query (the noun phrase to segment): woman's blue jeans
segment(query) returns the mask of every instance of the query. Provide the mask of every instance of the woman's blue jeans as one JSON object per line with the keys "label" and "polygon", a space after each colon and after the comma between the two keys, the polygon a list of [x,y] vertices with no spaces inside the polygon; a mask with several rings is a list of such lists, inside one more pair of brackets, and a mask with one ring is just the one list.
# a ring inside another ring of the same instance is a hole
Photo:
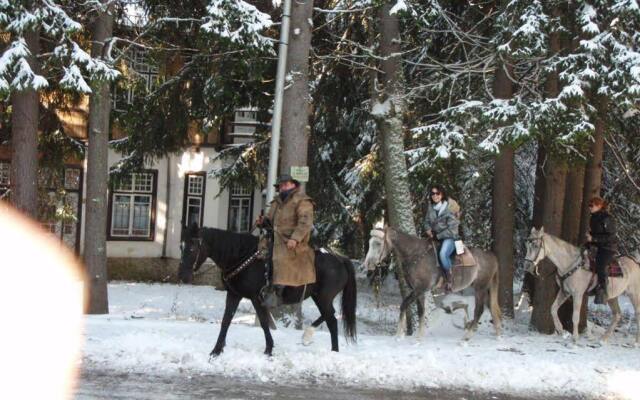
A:
{"label": "woman's blue jeans", "polygon": [[450,270],[452,266],[451,260],[451,256],[455,250],[454,239],[449,238],[443,239],[441,247],[439,254],[440,261],[442,268],[447,269],[445,270]]}

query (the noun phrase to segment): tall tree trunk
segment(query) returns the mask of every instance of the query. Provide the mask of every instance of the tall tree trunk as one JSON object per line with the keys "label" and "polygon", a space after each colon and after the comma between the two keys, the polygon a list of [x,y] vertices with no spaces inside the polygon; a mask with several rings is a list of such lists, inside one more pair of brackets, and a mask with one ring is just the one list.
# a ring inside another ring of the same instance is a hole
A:
{"label": "tall tree trunk", "polygon": [[[545,166],[546,179],[543,218],[542,222],[546,233],[561,237],[567,171],[566,161],[549,158]],[[535,286],[531,323],[534,328],[542,333],[554,333],[554,327],[550,312],[551,305],[555,299],[558,289],[555,278],[555,266],[546,260],[540,263],[539,271],[540,275],[536,281]]]}
{"label": "tall tree trunk", "polygon": [[[513,237],[515,221],[514,206],[515,193],[514,188],[514,150],[512,146],[507,144],[502,146],[495,162],[495,168],[493,180],[493,207],[492,214],[493,250],[497,257],[499,265],[499,302],[504,316],[514,317],[513,293],[514,249]],[[496,98],[505,99],[511,98],[513,92],[512,83],[504,70],[505,66],[500,65],[497,69],[493,87],[493,91]]]}
{"label": "tall tree trunk", "polygon": [[[283,97],[282,138],[279,173],[290,173],[291,166],[307,166],[310,131],[309,121],[311,108],[311,100],[309,92],[309,56],[312,36],[311,25],[313,10],[313,0],[293,0],[291,7],[290,29],[287,56],[287,63],[285,89]],[[283,306],[273,312],[273,316],[279,320],[291,320],[284,315],[295,315],[295,327],[301,330],[303,321],[300,307],[294,306]]]}
{"label": "tall tree trunk", "polygon": [[[389,13],[393,5],[387,2],[379,10],[380,32],[380,55],[382,59],[380,68],[383,72],[379,78],[382,88],[378,98],[374,102],[374,107],[372,111],[382,138],[385,191],[389,224],[395,228],[407,234],[416,235],[416,229],[413,217],[411,194],[409,189],[408,174],[404,152],[404,136],[402,120],[405,105],[403,97],[401,61],[399,56],[400,52],[400,33],[398,16]],[[408,294],[403,267],[396,269],[398,275],[401,295],[404,299]],[[412,312],[408,310],[407,319],[408,327],[408,333],[412,333]]]}
{"label": "tall tree trunk", "polygon": [[291,25],[289,37],[285,90],[283,99],[282,144],[280,167],[280,173],[289,173],[292,166],[307,166],[308,146],[310,132],[309,119],[311,107],[311,100],[309,92],[309,55],[312,35],[311,30],[311,24],[313,8],[313,0],[293,0],[291,11]]}
{"label": "tall tree trunk", "polygon": [[[567,162],[550,154],[544,166],[544,194],[543,199],[542,222],[546,232],[558,236],[562,236],[564,201],[566,190]],[[540,265],[540,277],[536,280],[533,301],[533,310],[530,324],[541,333],[554,333],[554,327],[550,311],[551,306],[559,289],[555,280],[555,267],[546,259]],[[554,70],[549,75],[545,84],[545,91],[548,98],[558,97],[560,86],[558,72]],[[561,49],[559,32],[553,32],[550,36],[550,49],[553,54],[559,53]],[[553,11],[554,16],[561,16],[561,10],[556,6]],[[549,134],[555,134],[549,126]]]}
{"label": "tall tree trunk", "polygon": [[[578,245],[580,229],[581,213],[583,205],[583,188],[584,184],[585,168],[583,164],[579,163],[570,167],[567,175],[566,184],[566,191],[564,205],[562,231],[561,237],[565,240],[573,244]],[[571,297],[559,310],[559,316],[568,331],[572,331],[572,325],[573,300]],[[583,332],[586,327],[587,317],[587,296],[584,296],[581,311],[579,327],[579,331]]]}
{"label": "tall tree trunk", "polygon": [[585,168],[584,164],[580,163],[570,167],[568,172],[566,184],[566,194],[564,204],[564,211],[562,231],[562,238],[567,241],[575,245],[579,244],[580,225],[582,210],[584,206],[583,201],[583,192],[585,176]]}
{"label": "tall tree trunk", "polygon": [[606,115],[608,106],[606,97],[600,95],[596,100],[596,105],[597,111],[593,141],[590,148],[590,152],[585,172],[583,192],[584,203],[581,212],[581,219],[579,240],[582,244],[586,239],[586,235],[589,230],[589,225],[590,215],[587,206],[589,200],[594,197],[600,196],[602,180],[602,167],[604,147],[604,136],[606,128]]}
{"label": "tall tree trunk", "polygon": [[544,166],[547,160],[547,152],[544,144],[542,140],[538,140],[538,144],[535,177],[535,183],[533,205],[533,210],[532,225],[538,229],[542,226],[543,222],[544,206],[544,200],[546,184],[545,180]]}
{"label": "tall tree trunk", "polygon": [[[38,215],[38,185],[37,180],[38,158],[38,143],[39,99],[37,91],[33,89],[26,89],[21,91],[13,93],[11,97],[12,105],[12,136],[11,145],[12,149],[11,164],[11,179],[12,201],[17,208],[32,218],[37,219]],[[39,73],[39,64],[36,58],[40,51],[39,40],[39,31],[29,31],[24,34],[24,38],[31,54],[27,61],[35,74]]]}
{"label": "tall tree trunk", "polygon": [[[111,104],[109,83],[105,81],[98,81],[93,83],[90,97],[89,114],[89,134],[87,160],[87,180],[85,230],[85,236],[83,257],[87,269],[88,283],[88,314],[107,314],[108,310],[106,236],[107,232],[108,194],[108,158],[109,122]],[[93,26],[92,48],[91,53],[94,58],[105,58],[105,41],[112,37],[113,25],[112,5],[106,12],[100,12]],[[104,5],[109,0],[103,0]]]}

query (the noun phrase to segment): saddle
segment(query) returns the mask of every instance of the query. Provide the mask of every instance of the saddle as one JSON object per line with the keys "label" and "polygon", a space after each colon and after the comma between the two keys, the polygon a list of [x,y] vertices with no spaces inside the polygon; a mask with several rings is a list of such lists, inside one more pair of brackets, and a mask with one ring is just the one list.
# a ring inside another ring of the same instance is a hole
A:
{"label": "saddle", "polygon": [[[623,272],[618,260],[619,256],[613,258],[613,260],[608,264],[607,268],[607,275],[610,277],[623,277]],[[588,257],[585,258],[589,261],[589,269],[592,273],[596,274],[596,264],[595,255],[593,252],[589,252]]]}

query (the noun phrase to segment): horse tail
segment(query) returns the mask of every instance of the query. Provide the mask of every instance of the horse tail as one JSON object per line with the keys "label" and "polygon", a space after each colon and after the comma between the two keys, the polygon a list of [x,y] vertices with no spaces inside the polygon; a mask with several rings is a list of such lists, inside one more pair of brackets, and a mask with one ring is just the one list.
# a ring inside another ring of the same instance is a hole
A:
{"label": "horse tail", "polygon": [[345,338],[349,341],[355,342],[357,340],[356,335],[356,316],[357,294],[357,290],[354,266],[348,258],[343,258],[343,264],[347,271],[348,277],[347,282],[342,292],[341,307],[343,326]]}
{"label": "horse tail", "polygon": [[490,299],[490,309],[492,316],[497,316],[498,319],[502,320],[501,310],[499,304],[499,272],[496,270],[491,280],[489,289]]}

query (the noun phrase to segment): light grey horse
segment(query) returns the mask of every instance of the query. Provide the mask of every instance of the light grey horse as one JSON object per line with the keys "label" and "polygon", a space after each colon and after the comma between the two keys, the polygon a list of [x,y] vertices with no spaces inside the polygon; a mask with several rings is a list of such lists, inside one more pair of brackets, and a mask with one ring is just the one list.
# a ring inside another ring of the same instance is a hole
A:
{"label": "light grey horse", "polygon": [[[539,230],[533,228],[527,241],[527,252],[525,260],[530,263],[528,268],[530,272],[538,274],[538,265],[543,259],[547,258],[557,267],[556,280],[560,288],[551,308],[551,312],[556,333],[563,334],[563,328],[558,316],[558,309],[569,297],[573,297],[573,311],[572,315],[573,327],[573,341],[577,340],[579,336],[578,329],[582,300],[586,292],[594,287],[597,283],[592,272],[584,265],[581,249],[559,238],[544,232],[544,226]],[[623,272],[623,277],[610,277],[607,286],[607,301],[613,313],[611,324],[600,340],[606,344],[622,316],[617,297],[625,292],[629,296],[634,307],[638,330],[635,342],[636,347],[640,344],[640,321],[637,314],[640,310],[640,265],[630,257],[623,256],[617,259]]]}
{"label": "light grey horse", "polygon": [[[408,296],[401,303],[397,335],[404,336],[406,325],[406,310],[409,305],[428,290],[434,292],[442,287],[441,273],[436,256],[435,246],[431,240],[426,240],[400,232],[390,227],[372,230],[369,245],[369,249],[364,262],[367,269],[374,270],[389,254],[393,252],[404,271],[406,280],[411,290]],[[453,267],[453,291],[457,292],[471,286],[475,289],[475,307],[473,320],[465,325],[466,332],[463,340],[469,340],[477,329],[479,320],[483,312],[489,293],[489,306],[492,316],[493,324],[497,335],[501,335],[501,315],[498,303],[498,263],[494,253],[472,248],[470,250],[476,261],[476,266]],[[418,315],[419,321],[418,338],[424,334],[424,304],[418,303]]]}

